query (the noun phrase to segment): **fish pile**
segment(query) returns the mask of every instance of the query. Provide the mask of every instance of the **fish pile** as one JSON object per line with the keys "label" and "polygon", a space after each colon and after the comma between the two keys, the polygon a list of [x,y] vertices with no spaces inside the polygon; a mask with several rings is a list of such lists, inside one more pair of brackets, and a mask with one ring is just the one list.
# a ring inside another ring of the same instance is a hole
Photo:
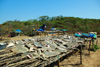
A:
{"label": "fish pile", "polygon": [[[23,66],[25,65],[26,67],[26,63],[30,65],[31,64],[36,61],[40,62],[39,58],[40,59],[43,59],[40,61],[46,61],[50,58],[57,56],[61,54],[66,53],[70,50],[72,50],[77,49],[77,48],[80,44],[81,42],[81,44],[84,43],[84,40],[81,40],[73,36],[64,35],[60,35],[58,36],[54,36],[38,37],[38,36],[31,38],[28,39],[28,38],[20,40],[14,41],[16,40],[12,40],[6,41],[2,43],[0,43],[0,66],[6,66],[8,67],[19,66],[23,64]],[[37,64],[36,67],[38,64],[37,62]]]}

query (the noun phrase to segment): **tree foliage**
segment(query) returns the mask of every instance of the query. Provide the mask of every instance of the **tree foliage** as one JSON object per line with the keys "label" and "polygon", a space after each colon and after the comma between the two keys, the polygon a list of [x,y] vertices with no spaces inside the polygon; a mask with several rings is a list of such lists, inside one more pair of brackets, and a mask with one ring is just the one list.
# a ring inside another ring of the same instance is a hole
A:
{"label": "tree foliage", "polygon": [[40,25],[41,27],[43,23],[45,23],[47,27],[47,30],[50,30],[50,28],[55,27],[59,29],[67,29],[69,31],[81,31],[86,32],[95,31],[99,33],[100,33],[100,19],[91,19],[85,18],[85,19],[77,17],[63,17],[62,15],[60,16],[51,17],[47,16],[42,16],[38,18],[40,19],[30,19],[26,21],[21,21],[17,20],[11,21],[7,21],[2,24],[1,23],[0,30],[2,29],[4,33],[6,31],[11,31],[13,28],[13,30],[16,29],[20,29],[25,32],[29,31],[27,32],[32,31],[30,29],[34,28],[33,25],[35,25],[35,29],[39,29]]}

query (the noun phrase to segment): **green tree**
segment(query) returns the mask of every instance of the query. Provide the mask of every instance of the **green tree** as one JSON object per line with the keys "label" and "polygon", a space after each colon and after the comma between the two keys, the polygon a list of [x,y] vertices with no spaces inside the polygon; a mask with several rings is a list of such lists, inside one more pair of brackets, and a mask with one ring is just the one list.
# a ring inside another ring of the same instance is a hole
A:
{"label": "green tree", "polygon": [[38,20],[41,22],[46,21],[50,18],[47,16],[42,16],[38,18],[40,19]]}

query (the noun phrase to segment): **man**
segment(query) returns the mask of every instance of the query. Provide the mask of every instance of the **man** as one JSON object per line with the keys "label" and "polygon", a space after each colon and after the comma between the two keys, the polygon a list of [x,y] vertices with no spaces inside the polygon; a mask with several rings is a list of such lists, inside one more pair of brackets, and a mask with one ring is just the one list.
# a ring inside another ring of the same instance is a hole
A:
{"label": "man", "polygon": [[46,25],[44,23],[43,26],[42,26],[36,31],[42,31],[42,32],[46,30]]}
{"label": "man", "polygon": [[46,29],[46,25],[44,23],[42,27],[43,31],[47,30]]}

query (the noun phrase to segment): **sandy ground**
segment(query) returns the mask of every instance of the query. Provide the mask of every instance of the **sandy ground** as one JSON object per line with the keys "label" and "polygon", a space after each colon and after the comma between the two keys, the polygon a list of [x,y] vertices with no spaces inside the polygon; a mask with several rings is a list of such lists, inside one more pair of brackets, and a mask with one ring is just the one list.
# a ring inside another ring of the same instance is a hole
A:
{"label": "sandy ground", "polygon": [[[68,59],[64,59],[64,60],[60,62],[60,67],[100,67],[100,49],[95,52],[91,51],[89,56],[88,54],[87,56],[88,52],[89,51],[85,50],[83,51],[82,60],[82,65],[80,65],[80,55],[77,53],[73,55]],[[100,38],[98,38],[98,44],[100,47]],[[58,67],[56,64],[54,67]]]}
{"label": "sandy ground", "polygon": [[[65,59],[62,61],[60,61],[60,67],[100,67],[100,49],[95,52],[92,51],[91,50],[90,55],[85,55],[88,54],[88,51],[86,50],[83,51],[82,60],[82,65],[78,65],[80,64],[80,55],[77,53],[71,56],[69,57],[71,58]],[[28,36],[18,36],[16,37],[7,38],[10,40],[19,40],[27,38],[32,38]],[[100,38],[98,38],[98,44],[100,47]],[[58,67],[56,64],[54,67]],[[4,42],[2,41],[0,41],[0,42]]]}

